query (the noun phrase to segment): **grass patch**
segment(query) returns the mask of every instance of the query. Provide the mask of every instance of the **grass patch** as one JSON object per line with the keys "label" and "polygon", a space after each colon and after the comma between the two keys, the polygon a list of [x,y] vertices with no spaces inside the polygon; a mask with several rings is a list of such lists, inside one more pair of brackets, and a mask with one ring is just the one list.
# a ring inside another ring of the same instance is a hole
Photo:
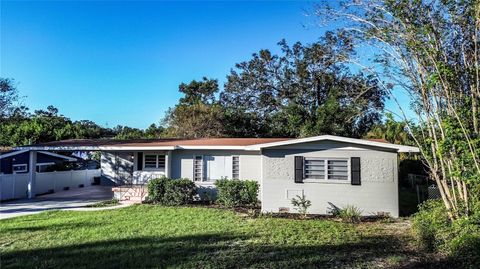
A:
{"label": "grass patch", "polygon": [[229,210],[197,207],[166,207],[151,205],[136,205],[115,210],[82,212],[64,211],[54,211],[0,221],[1,268],[163,268],[167,267],[184,268],[243,268],[247,267],[266,268],[303,268],[308,267],[331,268],[369,268],[403,266],[438,267],[437,260],[426,256],[413,246],[408,223],[403,222],[385,223],[378,222],[349,224],[328,220],[298,220],[266,217],[252,218],[242,217]]}

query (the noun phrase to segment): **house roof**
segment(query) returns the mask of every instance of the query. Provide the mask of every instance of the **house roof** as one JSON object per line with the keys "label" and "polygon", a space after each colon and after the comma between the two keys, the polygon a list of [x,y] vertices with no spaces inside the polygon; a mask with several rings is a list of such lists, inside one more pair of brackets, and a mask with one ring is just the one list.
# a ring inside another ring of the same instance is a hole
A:
{"label": "house roof", "polygon": [[[37,153],[48,155],[59,158],[64,159],[68,161],[76,161],[76,159],[72,157],[64,156],[66,155],[57,154],[52,152],[44,151],[40,151]],[[14,151],[13,151],[0,155],[0,159],[6,158],[17,155],[23,153],[30,151],[29,150],[29,149],[22,149]]]}
{"label": "house roof", "polygon": [[21,149],[46,150],[143,150],[163,150],[186,149],[245,149],[246,146],[290,140],[290,138],[212,138],[190,139],[133,139],[127,140],[105,139],[77,139],[57,141],[25,146],[18,148]]}
{"label": "house roof", "polygon": [[212,149],[235,150],[248,150],[257,151],[268,148],[305,143],[322,141],[326,140],[382,148],[392,150],[399,152],[419,152],[419,149],[415,147],[399,145],[383,142],[376,140],[367,140],[350,138],[328,135],[294,139],[290,138],[213,138],[191,139],[142,139],[126,140],[104,139],[78,139],[57,141],[39,144],[20,147],[17,149],[38,150],[164,150],[187,149]]}
{"label": "house roof", "polygon": [[287,140],[288,141],[280,141],[262,144],[254,145],[250,146],[245,149],[250,150],[258,150],[275,147],[306,143],[322,141],[331,141],[359,145],[381,148],[387,149],[394,150],[398,152],[419,152],[419,148],[410,146],[399,145],[390,143],[381,142],[380,143],[378,139],[370,140],[350,138],[337,136],[327,135],[321,135],[323,136],[318,136],[303,138]]}

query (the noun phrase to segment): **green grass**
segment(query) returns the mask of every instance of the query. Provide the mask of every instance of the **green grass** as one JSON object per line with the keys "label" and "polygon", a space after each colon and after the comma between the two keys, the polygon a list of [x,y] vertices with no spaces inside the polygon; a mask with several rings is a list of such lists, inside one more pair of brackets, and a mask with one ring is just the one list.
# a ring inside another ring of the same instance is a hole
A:
{"label": "green grass", "polygon": [[413,246],[407,222],[346,224],[328,220],[296,220],[267,217],[247,218],[226,210],[196,207],[164,207],[152,205],[139,205],[120,209],[88,212],[54,211],[0,221],[1,268],[163,268],[167,267],[198,268],[242,268],[246,267],[267,268],[305,267],[340,268],[368,268],[410,266],[414,267],[435,266],[436,262],[426,256]]}

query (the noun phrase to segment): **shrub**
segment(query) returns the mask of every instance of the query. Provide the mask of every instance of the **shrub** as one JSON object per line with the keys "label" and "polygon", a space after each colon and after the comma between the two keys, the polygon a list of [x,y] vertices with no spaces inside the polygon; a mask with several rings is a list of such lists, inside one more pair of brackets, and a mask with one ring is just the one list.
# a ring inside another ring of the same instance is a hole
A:
{"label": "shrub", "polygon": [[159,203],[165,205],[178,205],[187,204],[192,202],[196,193],[196,188],[195,183],[187,179],[172,179],[164,177],[155,179],[149,181],[147,186],[148,188],[148,198],[150,202]]}
{"label": "shrub", "polygon": [[195,183],[188,179],[177,179],[175,180],[168,180],[165,188],[165,192],[162,204],[169,205],[179,205],[191,203],[193,199],[196,194],[196,188]]}
{"label": "shrub", "polygon": [[250,207],[256,207],[258,203],[258,197],[259,185],[257,181],[249,180],[245,180],[247,181],[243,181],[244,187],[244,189],[242,193],[242,200],[244,204]]}
{"label": "shrub", "polygon": [[306,217],[308,213],[308,209],[311,205],[311,201],[306,199],[305,195],[303,193],[302,196],[297,195],[296,198],[292,198],[291,202],[292,204],[299,213]]}
{"label": "shrub", "polygon": [[259,186],[258,182],[249,180],[234,180],[223,179],[215,181],[215,185],[217,189],[217,203],[226,207],[255,207],[258,202],[258,194]]}
{"label": "shrub", "polygon": [[155,203],[160,203],[163,199],[165,193],[165,189],[167,182],[169,179],[165,177],[161,177],[163,178],[158,178],[150,180],[147,185],[148,193],[148,200]]}
{"label": "shrub", "polygon": [[465,218],[454,222],[452,225],[451,232],[452,237],[450,241],[447,241],[448,245],[446,248],[449,253],[455,257],[462,257],[467,260],[472,264],[480,265],[480,223],[473,220]]}
{"label": "shrub", "polygon": [[435,250],[439,248],[443,243],[440,234],[442,234],[444,230],[446,230],[448,226],[448,217],[445,210],[441,200],[428,200],[419,206],[419,211],[414,215],[413,220],[412,226],[415,237],[420,246],[427,250]]}
{"label": "shrub", "polygon": [[338,213],[339,217],[343,220],[342,221],[349,223],[355,223],[360,221],[362,210],[353,205],[347,205],[339,210]]}
{"label": "shrub", "polygon": [[443,204],[442,200],[429,200],[420,205],[419,212],[414,215],[412,229],[419,245],[430,251],[440,251],[457,259],[461,262],[465,261],[471,264],[480,265],[480,225],[479,218],[474,215],[467,218],[463,218],[450,223]]}

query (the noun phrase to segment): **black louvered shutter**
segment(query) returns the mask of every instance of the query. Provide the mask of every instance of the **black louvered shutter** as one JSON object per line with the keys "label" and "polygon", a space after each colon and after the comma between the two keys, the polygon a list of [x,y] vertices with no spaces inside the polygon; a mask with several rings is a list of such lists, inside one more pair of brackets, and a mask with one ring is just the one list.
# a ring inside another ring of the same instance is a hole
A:
{"label": "black louvered shutter", "polygon": [[137,170],[142,170],[143,166],[143,152],[138,152],[137,155]]}
{"label": "black louvered shutter", "polygon": [[295,183],[303,183],[303,156],[295,156],[295,162],[294,160],[295,166],[294,170],[295,169],[294,173],[295,179]]}
{"label": "black louvered shutter", "polygon": [[360,158],[358,157],[352,157],[351,160],[351,184],[354,185],[361,185],[361,173]]}

